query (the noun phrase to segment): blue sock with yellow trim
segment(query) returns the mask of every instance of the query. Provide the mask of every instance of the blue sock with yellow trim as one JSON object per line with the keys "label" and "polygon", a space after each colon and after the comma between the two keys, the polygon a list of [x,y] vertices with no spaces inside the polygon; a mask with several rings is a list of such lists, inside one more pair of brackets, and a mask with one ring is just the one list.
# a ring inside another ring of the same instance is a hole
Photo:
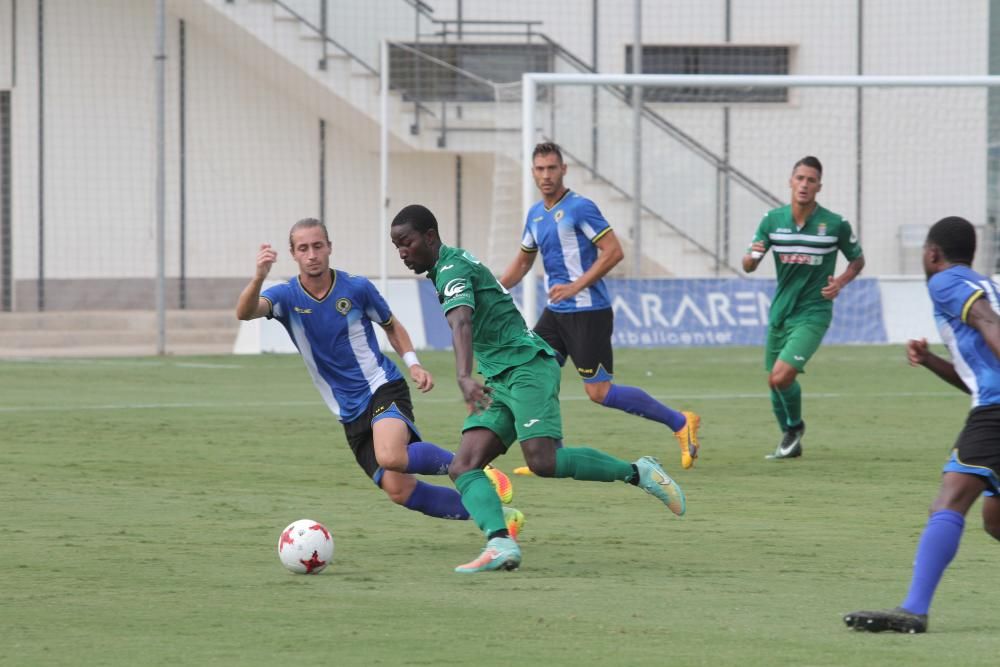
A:
{"label": "blue sock with yellow trim", "polygon": [[931,515],[918,545],[914,562],[913,573],[910,588],[902,607],[913,614],[927,614],[936,588],[944,572],[957,552],[964,528],[965,519],[961,513],[951,510],[939,510]]}
{"label": "blue sock with yellow trim", "polygon": [[408,461],[405,472],[413,474],[438,475],[447,474],[448,467],[454,457],[453,453],[429,442],[419,441],[409,444],[407,449]]}
{"label": "blue sock with yellow trim", "polygon": [[622,385],[612,384],[603,402],[604,406],[618,409],[628,413],[665,424],[675,432],[683,428],[687,421],[685,416],[681,413],[672,409],[656,400],[641,388]]}

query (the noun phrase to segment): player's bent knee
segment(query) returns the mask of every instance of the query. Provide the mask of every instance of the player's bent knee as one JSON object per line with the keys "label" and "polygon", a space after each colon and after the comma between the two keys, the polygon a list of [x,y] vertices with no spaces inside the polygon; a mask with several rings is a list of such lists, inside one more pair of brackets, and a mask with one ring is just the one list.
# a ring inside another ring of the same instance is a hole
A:
{"label": "player's bent knee", "polygon": [[406,472],[408,463],[408,460],[405,454],[395,455],[377,455],[376,459],[380,467],[386,470],[398,472]]}
{"label": "player's bent knee", "polygon": [[790,371],[772,371],[768,378],[770,388],[777,390],[783,390],[792,385],[796,378],[796,372],[792,370]]}
{"label": "player's bent knee", "polygon": [[411,492],[407,491],[405,492],[401,490],[391,490],[383,489],[389,499],[394,503],[400,505],[405,505],[411,494]]}
{"label": "player's bent knee", "polygon": [[555,449],[522,447],[522,451],[525,457],[525,461],[532,473],[539,477],[554,477],[556,470],[556,464]]}
{"label": "player's bent knee", "polygon": [[584,386],[586,394],[591,401],[602,405],[611,387],[611,382],[599,382],[597,383],[585,383]]}

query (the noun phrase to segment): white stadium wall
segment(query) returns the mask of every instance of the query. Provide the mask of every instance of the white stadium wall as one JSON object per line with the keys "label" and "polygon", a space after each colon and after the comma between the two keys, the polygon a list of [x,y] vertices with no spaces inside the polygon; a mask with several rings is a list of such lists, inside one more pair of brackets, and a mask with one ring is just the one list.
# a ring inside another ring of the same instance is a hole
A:
{"label": "white stadium wall", "polygon": [[[390,277],[408,276],[380,229],[378,113],[352,109],[268,44],[227,24],[226,13],[268,4],[254,0],[170,0],[167,15],[166,276],[175,285],[180,269],[179,29],[185,19],[185,275],[192,283],[187,307],[228,307],[253,269],[254,252],[262,241],[285,247],[287,229],[297,218],[320,215],[320,199],[334,243],[334,262],[351,272],[377,277],[382,249],[388,251]],[[38,32],[36,3],[18,2],[16,27],[0,19],[0,45],[17,33],[17,78],[10,82],[10,49],[0,47],[0,89],[12,90],[12,259],[16,309],[35,309],[40,245],[43,241],[48,308],[149,307],[156,258],[155,191],[154,3],[129,0],[46,0],[45,7],[44,182],[39,183]],[[927,224],[944,215],[960,214],[980,224],[986,218],[986,93],[972,90],[867,91],[862,115],[864,163],[860,220],[870,276],[912,271],[913,249],[901,248],[898,224]],[[857,221],[856,93],[852,90],[793,90],[787,105],[729,105],[731,162],[784,200],[791,163],[806,153],[820,156],[826,168],[821,203]],[[517,251],[516,230],[500,240],[490,238],[495,160],[491,150],[436,149],[432,137],[407,137],[405,119],[396,119],[391,140],[389,217],[405,203],[422,202],[438,213],[445,242],[460,242],[483,257],[495,242]],[[986,74],[988,49],[988,2],[887,1],[865,4],[864,74]],[[791,45],[792,74],[857,74],[855,0],[809,4],[772,0],[732,0],[731,43]],[[463,0],[465,19],[541,20],[537,29],[589,62],[591,45],[590,0],[527,4]],[[642,34],[646,44],[724,44],[724,0],[644,4]],[[671,213],[695,230],[713,223],[714,210],[700,193],[711,187],[714,170],[680,154],[669,160],[647,153],[645,168],[664,195],[673,199]],[[352,25],[350,48],[375,61],[380,34],[412,40],[412,9],[403,0],[333,4],[338,25]],[[624,71],[626,45],[632,41],[631,2],[600,2],[598,62],[602,71]],[[664,114],[715,152],[723,152],[721,105],[658,105]],[[734,191],[730,261],[735,264],[766,206]],[[623,141],[631,137],[627,117],[607,118],[602,131]],[[453,18],[454,2],[431,2],[439,19]],[[44,185],[44,239],[39,235],[39,188]],[[588,181],[572,170],[569,184],[587,193]],[[628,168],[628,151],[609,151],[621,170]],[[275,276],[291,273],[295,265],[283,254]],[[10,16],[11,0],[0,0],[0,18]],[[319,164],[325,155],[325,190],[320,192]],[[878,164],[879,154],[893,155],[894,164]],[[320,144],[320,120],[325,120],[325,143]],[[317,5],[300,0],[291,4],[306,9]],[[460,181],[455,158],[462,156]],[[353,77],[350,85],[370,85]]]}

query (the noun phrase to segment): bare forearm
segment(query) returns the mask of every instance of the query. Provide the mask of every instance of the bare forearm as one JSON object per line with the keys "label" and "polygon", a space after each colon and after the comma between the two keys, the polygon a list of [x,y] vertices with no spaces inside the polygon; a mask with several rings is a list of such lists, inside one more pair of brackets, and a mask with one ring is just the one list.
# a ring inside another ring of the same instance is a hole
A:
{"label": "bare forearm", "polygon": [[954,365],[950,362],[943,358],[931,353],[923,363],[922,365],[946,382],[966,393],[970,393],[968,388],[955,370]]}
{"label": "bare forearm", "polygon": [[413,350],[413,345],[408,333],[404,326],[399,321],[393,321],[391,325],[384,328],[388,341],[395,352],[401,357],[406,353]]}
{"label": "bare forearm", "polygon": [[506,289],[510,289],[519,283],[529,271],[534,261],[534,253],[530,254],[521,251],[517,257],[507,267],[499,279],[500,284]]}
{"label": "bare forearm", "polygon": [[459,321],[453,327],[453,344],[456,363],[456,377],[459,379],[471,377],[473,370],[473,359],[474,359],[472,342],[471,321]]}
{"label": "bare forearm", "polygon": [[236,315],[239,320],[250,320],[260,316],[258,313],[260,298],[260,293],[264,278],[255,276],[242,291],[238,299],[236,309]]}
{"label": "bare forearm", "polygon": [[865,260],[863,256],[849,262],[849,263],[842,274],[837,279],[841,287],[845,286],[856,278],[862,271],[865,265]]}

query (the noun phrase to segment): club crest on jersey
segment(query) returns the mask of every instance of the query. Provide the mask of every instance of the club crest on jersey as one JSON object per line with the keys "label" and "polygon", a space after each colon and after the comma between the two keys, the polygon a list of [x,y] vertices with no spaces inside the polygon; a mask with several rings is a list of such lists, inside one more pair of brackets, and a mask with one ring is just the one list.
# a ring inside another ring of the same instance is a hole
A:
{"label": "club crest on jersey", "polygon": [[564,216],[564,212],[563,210],[559,210],[555,212],[554,217],[554,221],[559,222]]}
{"label": "club crest on jersey", "polygon": [[442,291],[444,297],[449,298],[456,296],[464,292],[466,285],[463,278],[458,278],[448,281]]}
{"label": "club crest on jersey", "polygon": [[341,313],[342,315],[346,315],[351,309],[352,305],[349,299],[343,297],[338,299],[335,303],[335,307],[337,311]]}
{"label": "club crest on jersey", "polygon": [[301,308],[297,306],[293,307],[293,309],[296,313],[303,314],[312,314],[312,309],[308,308]]}
{"label": "club crest on jersey", "polygon": [[819,223],[817,231],[817,235],[821,236],[826,234],[826,223]]}

